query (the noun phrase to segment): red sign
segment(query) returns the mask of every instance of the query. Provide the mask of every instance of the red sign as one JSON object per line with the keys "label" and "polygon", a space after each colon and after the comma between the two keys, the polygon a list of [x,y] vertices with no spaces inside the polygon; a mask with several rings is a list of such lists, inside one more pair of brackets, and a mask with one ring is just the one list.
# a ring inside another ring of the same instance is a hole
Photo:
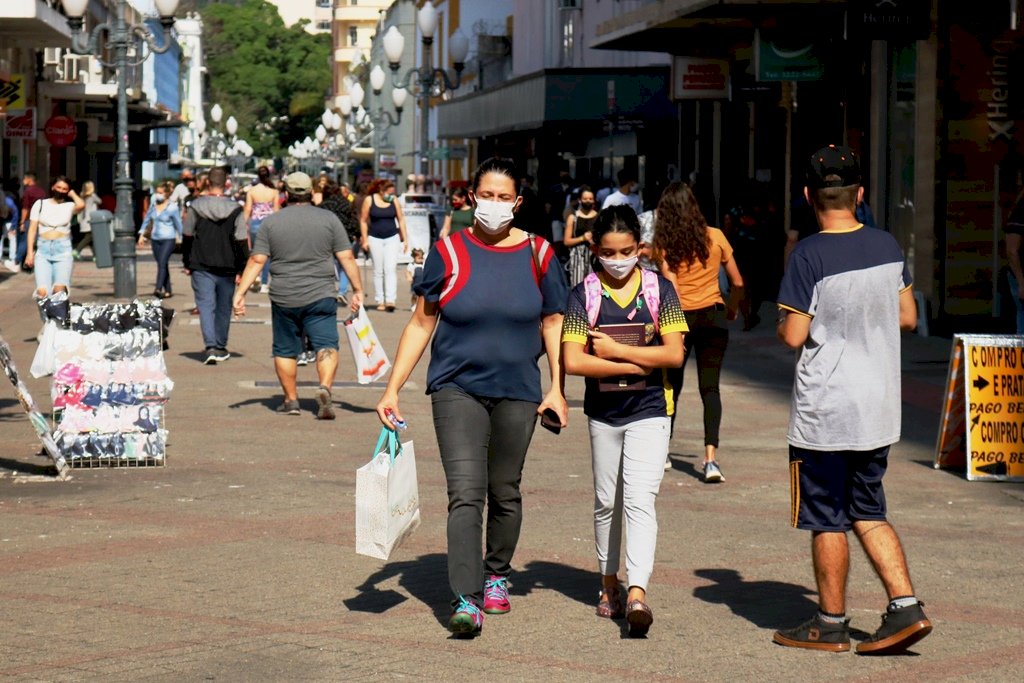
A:
{"label": "red sign", "polygon": [[6,120],[6,125],[4,129],[4,138],[11,139],[35,139],[35,118],[36,108],[26,108],[24,114],[18,115],[9,115]]}
{"label": "red sign", "polygon": [[55,147],[66,147],[76,140],[77,130],[75,121],[69,117],[62,115],[55,115],[50,117],[44,125],[44,135],[51,145]]}

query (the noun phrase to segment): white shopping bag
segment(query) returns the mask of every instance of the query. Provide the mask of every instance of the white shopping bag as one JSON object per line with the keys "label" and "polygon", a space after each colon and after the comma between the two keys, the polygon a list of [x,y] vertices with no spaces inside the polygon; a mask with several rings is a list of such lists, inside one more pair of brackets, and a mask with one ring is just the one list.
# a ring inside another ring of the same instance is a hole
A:
{"label": "white shopping bag", "polygon": [[344,322],[345,331],[351,348],[357,372],[357,380],[359,384],[368,384],[384,376],[391,367],[390,362],[373,328],[364,308],[360,306],[358,313]]}
{"label": "white shopping bag", "polygon": [[39,344],[30,368],[30,373],[35,379],[50,375],[55,371],[56,358],[55,342],[58,331],[57,320],[49,320],[44,323],[43,328],[39,336]]}
{"label": "white shopping bag", "polygon": [[356,553],[386,560],[399,545],[420,526],[420,513],[415,458],[412,440],[399,445],[395,431],[383,427],[371,461],[356,471]]}

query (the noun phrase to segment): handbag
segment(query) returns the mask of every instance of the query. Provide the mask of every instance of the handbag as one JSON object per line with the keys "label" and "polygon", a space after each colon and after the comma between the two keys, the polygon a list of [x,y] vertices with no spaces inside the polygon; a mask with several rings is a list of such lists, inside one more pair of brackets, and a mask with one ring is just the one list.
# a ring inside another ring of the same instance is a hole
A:
{"label": "handbag", "polygon": [[357,382],[362,385],[369,384],[384,376],[391,367],[390,362],[374,330],[370,320],[364,309],[361,305],[358,312],[343,322],[357,372]]}
{"label": "handbag", "polygon": [[372,459],[356,471],[356,550],[358,554],[385,560],[418,528],[421,522],[414,448],[412,441],[399,443],[395,430],[382,428]]}

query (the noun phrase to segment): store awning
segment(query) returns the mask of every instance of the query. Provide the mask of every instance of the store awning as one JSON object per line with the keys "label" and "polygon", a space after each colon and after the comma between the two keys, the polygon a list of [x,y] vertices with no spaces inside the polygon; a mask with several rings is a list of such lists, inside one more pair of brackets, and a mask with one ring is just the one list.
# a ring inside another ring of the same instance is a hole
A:
{"label": "store awning", "polygon": [[438,138],[479,138],[513,131],[538,129],[547,124],[606,120],[609,115],[608,103],[609,81],[614,82],[615,112],[618,117],[634,117],[653,122],[672,119],[676,116],[676,108],[667,98],[669,71],[667,67],[650,67],[637,69],[555,69],[542,71],[512,80],[498,87],[456,98],[437,106]]}
{"label": "store awning", "polygon": [[[791,22],[815,25],[815,20],[826,13],[832,15],[847,5],[847,0],[658,0],[610,19],[597,25],[591,48],[635,51],[662,52],[672,54],[718,54],[728,43],[723,33],[733,32],[749,40],[754,28],[784,27]],[[686,38],[682,41],[680,31],[686,31]],[[780,14],[783,7],[793,11]]]}

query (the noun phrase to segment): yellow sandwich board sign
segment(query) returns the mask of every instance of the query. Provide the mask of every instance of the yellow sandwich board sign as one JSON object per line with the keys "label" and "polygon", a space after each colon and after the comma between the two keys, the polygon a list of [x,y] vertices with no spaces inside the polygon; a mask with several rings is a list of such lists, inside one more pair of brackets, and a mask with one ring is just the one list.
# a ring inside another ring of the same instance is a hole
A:
{"label": "yellow sandwich board sign", "polygon": [[966,468],[967,480],[1024,481],[1024,335],[954,335],[934,468]]}

